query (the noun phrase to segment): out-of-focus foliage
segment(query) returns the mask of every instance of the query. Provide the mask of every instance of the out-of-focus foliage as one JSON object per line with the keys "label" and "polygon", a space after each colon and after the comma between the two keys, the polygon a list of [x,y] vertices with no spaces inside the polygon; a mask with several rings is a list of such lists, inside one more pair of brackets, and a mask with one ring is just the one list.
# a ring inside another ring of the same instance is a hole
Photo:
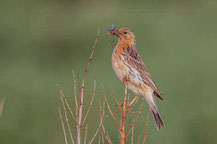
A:
{"label": "out-of-focus foliage", "polygon": [[[68,99],[72,94],[72,69],[76,72],[82,72],[85,66],[95,39],[98,22],[101,27],[101,33],[98,45],[88,75],[85,94],[85,103],[89,102],[94,77],[97,81],[97,97],[88,119],[90,136],[94,133],[99,115],[97,99],[102,99],[100,83],[104,84],[110,102],[114,101],[109,88],[112,84],[116,93],[121,100],[123,93],[123,86],[116,77],[111,66],[111,55],[113,47],[116,42],[115,38],[106,36],[107,30],[112,24],[122,27],[128,27],[136,34],[137,48],[147,66],[164,95],[164,101],[158,101],[159,110],[165,122],[166,127],[157,133],[152,118],[149,123],[147,143],[154,144],[158,143],[167,144],[202,144],[206,143],[213,144],[217,142],[217,109],[216,104],[217,58],[217,1],[207,0],[170,0],[162,1],[158,0],[134,1],[117,1],[93,0],[89,1],[55,0],[1,0],[0,6],[0,97],[6,100],[0,123],[0,143],[5,144],[58,144],[63,143],[62,131],[58,115],[58,107],[60,103],[56,84],[61,84]],[[116,129],[112,119],[108,119],[105,124],[113,141],[118,141]],[[138,137],[144,125],[144,121],[140,120],[137,125],[139,130],[134,134]],[[142,116],[144,120],[147,110]]]}

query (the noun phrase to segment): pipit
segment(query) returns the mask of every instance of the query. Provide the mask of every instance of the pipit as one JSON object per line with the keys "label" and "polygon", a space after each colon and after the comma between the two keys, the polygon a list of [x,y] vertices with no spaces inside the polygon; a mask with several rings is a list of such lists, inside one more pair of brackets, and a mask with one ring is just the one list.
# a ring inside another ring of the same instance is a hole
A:
{"label": "pipit", "polygon": [[117,36],[118,40],[118,42],[113,51],[112,58],[112,66],[117,76],[123,83],[127,88],[133,91],[136,95],[134,99],[132,100],[131,104],[137,99],[139,95],[142,95],[151,109],[153,117],[154,118],[157,129],[158,131],[162,127],[164,127],[164,124],[162,118],[161,118],[154,98],[155,96],[161,99],[162,101],[162,95],[152,77],[146,67],[141,57],[137,51],[136,48],[135,36],[131,30],[127,28],[121,28],[117,29],[113,24],[112,26],[109,30],[109,34],[112,35]]}

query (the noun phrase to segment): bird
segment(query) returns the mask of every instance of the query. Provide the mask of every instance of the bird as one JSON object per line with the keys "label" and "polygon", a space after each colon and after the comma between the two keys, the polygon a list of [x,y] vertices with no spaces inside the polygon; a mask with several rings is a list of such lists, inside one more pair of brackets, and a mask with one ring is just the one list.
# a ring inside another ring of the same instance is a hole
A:
{"label": "bird", "polygon": [[125,27],[121,28],[116,28],[113,24],[110,29],[108,31],[108,35],[112,36],[116,36],[118,39],[118,41],[112,53],[112,67],[116,75],[125,86],[136,94],[135,98],[134,98],[130,104],[134,102],[138,97],[140,95],[142,95],[144,99],[145,99],[151,110],[153,118],[155,122],[156,127],[159,132],[160,128],[164,127],[164,123],[158,111],[157,105],[156,104],[155,97],[157,97],[162,100],[163,100],[162,94],[158,88],[154,80],[147,69],[141,57],[137,51],[136,46],[135,36],[133,32],[129,29]]}

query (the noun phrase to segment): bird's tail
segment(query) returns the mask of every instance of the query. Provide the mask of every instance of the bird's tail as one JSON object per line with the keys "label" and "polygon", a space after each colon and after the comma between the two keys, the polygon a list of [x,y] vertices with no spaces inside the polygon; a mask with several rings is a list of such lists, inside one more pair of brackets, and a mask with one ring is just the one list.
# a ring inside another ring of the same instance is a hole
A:
{"label": "bird's tail", "polygon": [[161,127],[164,127],[164,123],[158,111],[156,111],[151,108],[153,117],[154,118],[157,130],[159,131]]}
{"label": "bird's tail", "polygon": [[158,111],[157,107],[153,98],[153,97],[152,93],[148,93],[150,94],[146,97],[146,100],[149,105],[151,109],[153,118],[154,118],[157,130],[159,131],[161,127],[164,127],[164,123]]}

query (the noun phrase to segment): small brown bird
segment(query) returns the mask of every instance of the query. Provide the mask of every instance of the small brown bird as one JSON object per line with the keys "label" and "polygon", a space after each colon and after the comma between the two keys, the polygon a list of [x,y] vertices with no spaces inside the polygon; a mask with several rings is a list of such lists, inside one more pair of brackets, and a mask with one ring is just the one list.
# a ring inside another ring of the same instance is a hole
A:
{"label": "small brown bird", "polygon": [[164,126],[163,120],[162,120],[158,111],[157,106],[155,102],[154,96],[159,97],[157,98],[163,99],[161,93],[157,87],[153,79],[147,69],[142,59],[138,53],[136,49],[135,37],[132,31],[127,28],[121,28],[117,29],[113,24],[112,26],[109,30],[109,35],[114,35],[118,37],[118,42],[113,51],[112,58],[112,65],[115,72],[117,76],[124,84],[128,88],[133,91],[136,95],[132,102],[134,102],[138,97],[138,95],[142,95],[150,107],[152,112],[153,118],[154,118],[157,129],[159,131],[161,127],[165,127]]}

